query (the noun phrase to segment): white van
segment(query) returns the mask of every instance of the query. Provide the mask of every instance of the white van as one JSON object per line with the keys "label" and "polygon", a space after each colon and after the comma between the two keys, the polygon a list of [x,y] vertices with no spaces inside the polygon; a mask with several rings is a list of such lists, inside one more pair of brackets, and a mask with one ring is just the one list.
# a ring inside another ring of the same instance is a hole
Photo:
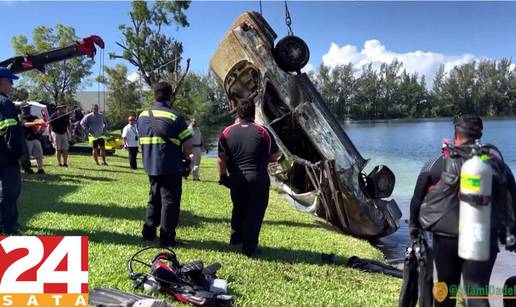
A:
{"label": "white van", "polygon": [[[15,106],[19,109],[27,105],[30,105],[31,109],[30,111],[31,115],[35,116],[43,120],[48,123],[50,116],[48,109],[46,105],[35,101],[14,101]],[[41,138],[43,150],[45,154],[52,154],[54,151],[52,145],[49,140],[49,131],[48,126],[42,135],[42,140]]]}

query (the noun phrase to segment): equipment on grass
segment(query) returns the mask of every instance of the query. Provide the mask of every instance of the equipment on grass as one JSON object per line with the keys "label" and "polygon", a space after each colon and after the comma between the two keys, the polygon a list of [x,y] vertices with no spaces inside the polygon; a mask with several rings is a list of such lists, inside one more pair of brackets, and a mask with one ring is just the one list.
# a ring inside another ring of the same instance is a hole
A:
{"label": "equipment on grass", "polygon": [[[216,272],[222,266],[218,263],[214,263],[209,266],[205,267],[202,261],[196,261],[184,264],[180,264],[174,252],[170,249],[165,249],[153,247],[146,247],[137,252],[128,260],[127,265],[129,272],[129,277],[133,282],[134,289],[143,288],[150,292],[159,291],[169,294],[178,300],[185,303],[189,303],[200,306],[229,306],[235,301],[235,296],[226,294],[227,290],[227,281],[216,278]],[[152,249],[160,249],[160,252],[154,256],[151,262],[142,261],[139,257],[143,253]],[[135,271],[135,264],[139,264],[151,269],[149,273]]]}

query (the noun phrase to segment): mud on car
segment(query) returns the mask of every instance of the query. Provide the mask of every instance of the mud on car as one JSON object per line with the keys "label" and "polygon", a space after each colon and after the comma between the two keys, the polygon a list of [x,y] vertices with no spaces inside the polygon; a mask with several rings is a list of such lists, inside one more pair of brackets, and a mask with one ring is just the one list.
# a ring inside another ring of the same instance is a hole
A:
{"label": "mud on car", "polygon": [[244,12],[225,34],[210,62],[210,66],[227,95],[232,110],[242,100],[254,100],[256,107],[256,121],[268,127],[274,135],[283,154],[279,161],[271,164],[269,171],[284,191],[297,201],[297,207],[325,219],[345,232],[359,237],[383,237],[398,230],[401,213],[395,201],[387,199],[392,193],[396,178],[389,168],[383,165],[376,166],[368,175],[363,171],[368,161],[364,159],[336,119],[330,112],[313,84],[305,73],[301,73],[301,68],[308,63],[309,51],[305,42],[296,36],[286,36],[275,45],[276,34],[261,15],[255,12]]}

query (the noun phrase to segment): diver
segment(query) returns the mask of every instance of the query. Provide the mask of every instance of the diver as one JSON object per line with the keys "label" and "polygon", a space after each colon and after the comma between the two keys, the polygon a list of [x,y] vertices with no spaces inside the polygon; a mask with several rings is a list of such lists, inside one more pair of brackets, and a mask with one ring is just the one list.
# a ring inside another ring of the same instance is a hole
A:
{"label": "diver", "polygon": [[[514,221],[516,190],[516,185],[513,174],[501,158],[501,154],[493,150],[489,151],[489,158],[484,157],[493,170],[491,195],[489,203],[491,215],[488,219],[491,225],[487,241],[488,256],[485,261],[478,261],[459,257],[459,196],[461,204],[465,199],[464,194],[460,194],[460,188],[461,166],[467,159],[467,154],[471,155],[476,140],[480,139],[482,135],[483,125],[481,118],[475,115],[460,115],[454,118],[454,144],[450,146],[443,146],[443,154],[427,162],[419,174],[410,206],[410,220],[409,231],[411,240],[416,241],[424,230],[430,231],[433,236],[433,254],[439,282],[444,282],[448,288],[455,285],[458,289],[462,274],[464,285],[463,289],[478,289],[488,286],[494,263],[499,251],[497,241],[499,237],[504,243],[507,237],[506,249],[514,250],[515,245],[509,243],[509,238],[515,234]],[[436,298],[435,306],[455,306],[456,301],[450,298],[450,293],[444,298]],[[489,301],[485,299],[467,299],[467,306],[489,306]],[[472,240],[476,233],[466,234]],[[451,155],[449,148],[454,148]]]}

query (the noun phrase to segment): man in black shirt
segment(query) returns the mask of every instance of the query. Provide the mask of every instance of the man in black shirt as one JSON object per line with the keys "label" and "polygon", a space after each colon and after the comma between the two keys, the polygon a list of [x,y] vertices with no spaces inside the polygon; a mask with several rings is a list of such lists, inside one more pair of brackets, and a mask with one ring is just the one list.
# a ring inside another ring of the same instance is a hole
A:
{"label": "man in black shirt", "polygon": [[219,138],[218,151],[218,165],[220,182],[230,187],[233,206],[231,225],[232,230],[230,244],[243,244],[242,250],[248,257],[261,253],[257,248],[260,230],[268,203],[270,181],[267,169],[268,163],[277,159],[280,153],[273,135],[264,127],[254,122],[255,112],[255,104],[251,101],[246,101],[238,104],[236,110],[238,117],[237,121],[223,131]]}
{"label": "man in black shirt", "polygon": [[33,173],[33,172],[30,166],[30,158],[32,157],[36,160],[38,169],[37,174],[44,174],[43,163],[43,151],[42,146],[40,141],[41,133],[43,133],[44,129],[43,123],[37,121],[39,118],[31,114],[31,107],[32,106],[28,105],[22,108],[22,116],[21,121],[23,126],[23,130],[25,138],[27,145],[28,152],[26,156],[27,162],[26,168],[23,170],[28,174]]}
{"label": "man in black shirt", "polygon": [[61,105],[57,107],[57,111],[51,116],[50,121],[50,140],[53,144],[56,151],[56,157],[58,161],[59,166],[68,167],[68,157],[69,143],[68,141],[70,137],[69,129],[69,117],[66,113],[66,106]]}

